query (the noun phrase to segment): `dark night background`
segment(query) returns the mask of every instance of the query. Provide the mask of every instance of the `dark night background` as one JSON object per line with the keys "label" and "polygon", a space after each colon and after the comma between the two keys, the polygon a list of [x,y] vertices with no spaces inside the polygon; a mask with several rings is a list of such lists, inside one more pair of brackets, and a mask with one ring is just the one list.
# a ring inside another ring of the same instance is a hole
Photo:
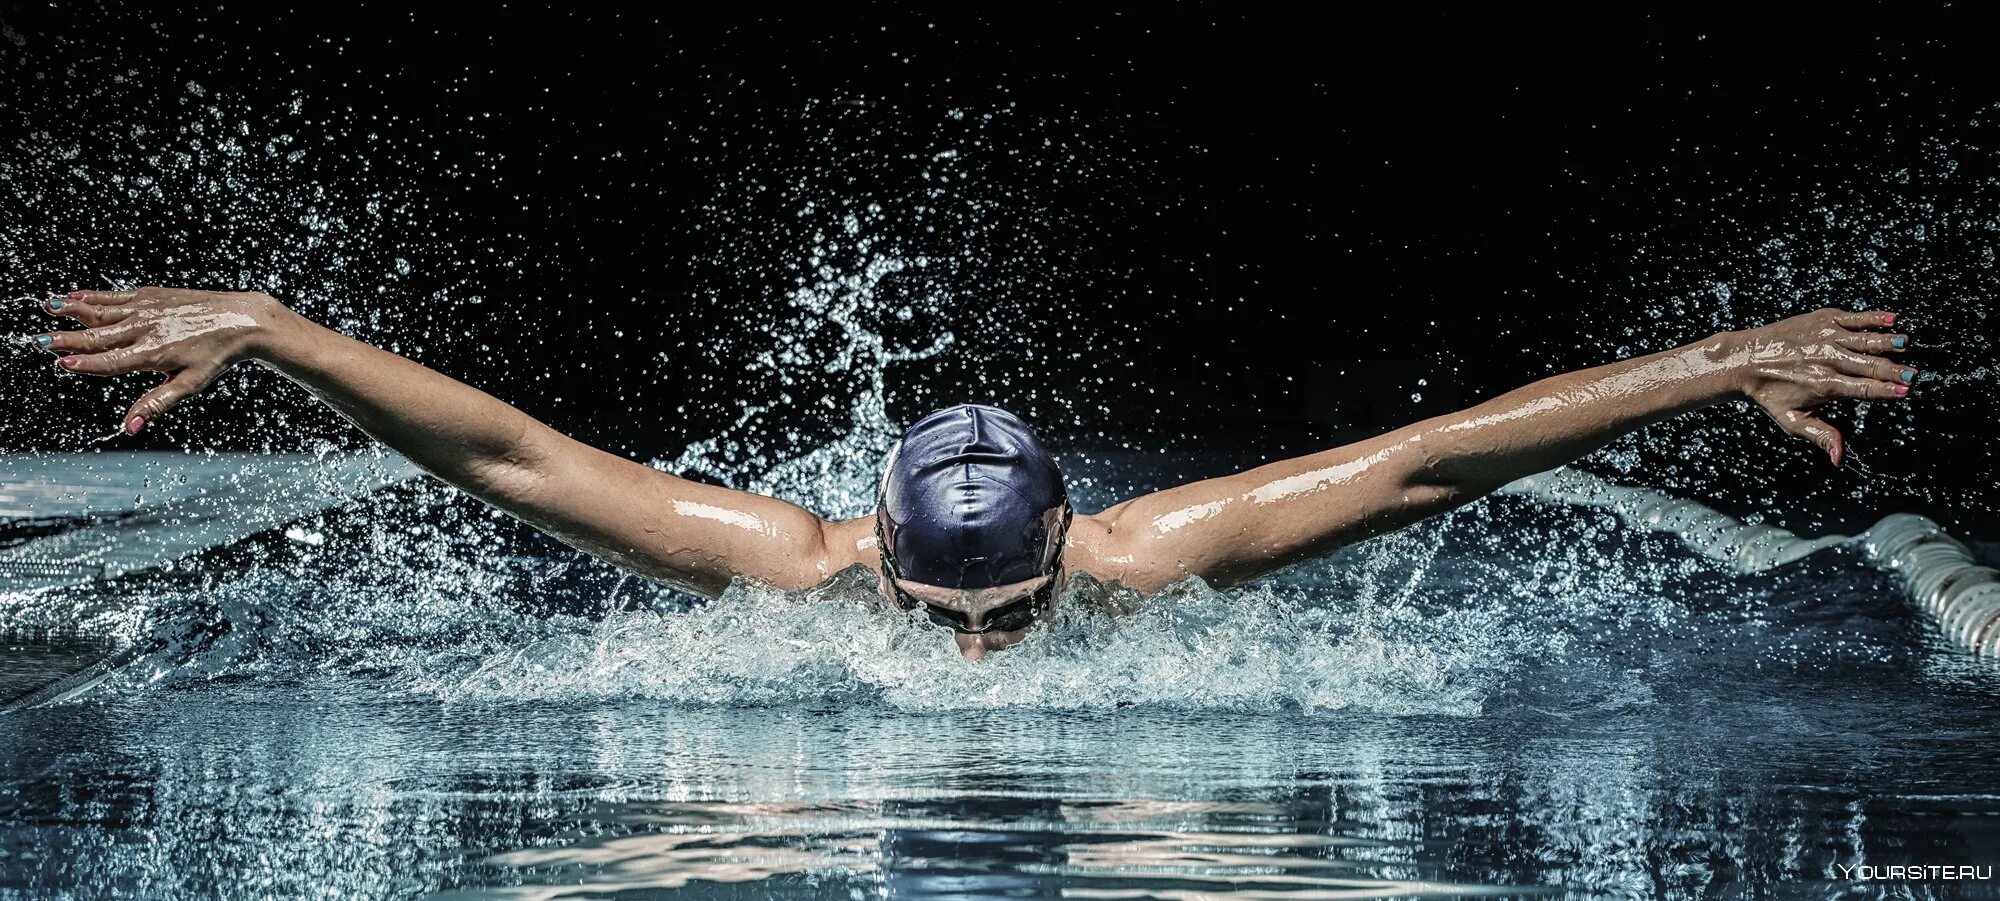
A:
{"label": "dark night background", "polygon": [[[455,14],[370,5],[168,10],[59,3],[5,5],[0,58],[0,289],[10,296],[118,282],[268,290],[318,318],[472,382],[585,439],[643,459],[665,458],[736,420],[741,404],[793,398],[777,418],[811,436],[840,429],[853,377],[801,364],[794,384],[742,362],[770,349],[816,230],[878,202],[874,231],[891,253],[953,259],[926,275],[889,275],[879,290],[918,311],[880,330],[955,334],[950,353],[888,368],[889,411],[898,421],[961,399],[986,399],[1027,412],[1067,444],[1293,454],[1437,414],[1542,377],[1831,304],[1905,310],[1925,373],[1911,410],[1876,411],[1854,444],[1878,479],[1839,473],[1752,408],[1724,405],[1626,444],[1611,469],[1747,511],[1801,505],[1840,528],[1901,508],[1982,530],[1992,519],[1991,249],[2000,218],[1993,154],[1997,91],[1988,38],[1968,6],[1881,6],[1747,21],[1736,6],[1545,15],[1181,4],[1121,9],[855,6],[833,12],[624,14],[510,7]],[[354,435],[269,373],[245,373],[125,447],[293,447]],[[138,385],[55,379],[39,355],[8,356],[0,448],[73,451],[109,430]],[[921,218],[936,172],[948,172],[942,217]],[[41,328],[28,303],[0,317],[18,335]]]}

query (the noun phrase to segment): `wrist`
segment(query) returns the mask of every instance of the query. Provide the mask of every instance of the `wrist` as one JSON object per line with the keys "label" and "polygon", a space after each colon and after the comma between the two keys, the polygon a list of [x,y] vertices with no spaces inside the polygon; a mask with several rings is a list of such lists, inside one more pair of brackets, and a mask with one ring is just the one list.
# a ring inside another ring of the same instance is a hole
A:
{"label": "wrist", "polygon": [[296,357],[300,349],[309,339],[315,324],[291,310],[276,299],[267,295],[257,294],[249,299],[251,318],[257,323],[248,333],[238,357],[275,365],[289,358]]}
{"label": "wrist", "polygon": [[1704,367],[1711,375],[1715,393],[1724,397],[1749,394],[1751,373],[1749,348],[1751,343],[1748,332],[1724,330],[1699,343],[1698,347],[1704,359]]}

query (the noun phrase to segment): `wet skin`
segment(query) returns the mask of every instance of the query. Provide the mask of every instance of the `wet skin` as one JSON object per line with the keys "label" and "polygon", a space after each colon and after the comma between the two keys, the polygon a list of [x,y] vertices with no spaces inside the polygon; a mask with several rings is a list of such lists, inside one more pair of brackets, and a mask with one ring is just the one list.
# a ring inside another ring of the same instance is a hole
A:
{"label": "wet skin", "polygon": [[[1916,372],[1886,356],[1908,349],[1908,336],[1887,333],[1897,314],[1823,309],[1752,329],[1723,332],[1684,347],[1546,378],[1462,411],[1427,419],[1364,441],[1130,499],[1094,514],[1077,514],[1065,538],[1063,579],[1076,572],[1150,593],[1195,575],[1216,586],[1234,585],[1470,502],[1515,479],[1561,466],[1647,424],[1728,399],[1749,398],[1786,432],[1815,442],[1839,467],[1844,439],[1812,411],[1837,398],[1893,400],[1907,396]],[[405,358],[320,327],[261,293],[149,289],[78,293],[48,301],[46,311],[84,326],[34,337],[69,372],[106,376],[148,371],[168,375],[120,418],[125,431],[136,433],[239,362],[251,361],[276,369],[432,474],[578,548],[653,579],[715,597],[737,577],[791,590],[812,587],[857,562],[881,574],[872,516],[832,522],[782,500],[689,481],[577,442],[482,391]],[[972,628],[1034,588],[1024,585],[971,593],[930,586],[904,586]],[[972,659],[1023,640],[1030,629],[953,635],[962,653]]]}

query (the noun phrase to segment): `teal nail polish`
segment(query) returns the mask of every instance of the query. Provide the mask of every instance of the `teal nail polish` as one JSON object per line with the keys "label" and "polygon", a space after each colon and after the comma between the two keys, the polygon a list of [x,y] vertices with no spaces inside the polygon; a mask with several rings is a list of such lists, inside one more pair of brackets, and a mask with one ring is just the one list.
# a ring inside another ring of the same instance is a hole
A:
{"label": "teal nail polish", "polygon": [[1907,343],[1907,338],[1899,336],[1892,339],[1892,347],[1898,349],[1903,349]]}
{"label": "teal nail polish", "polygon": [[47,348],[51,346],[53,342],[53,335],[43,334],[34,336],[34,340],[40,348]]}
{"label": "teal nail polish", "polygon": [[1913,382],[1916,372],[1913,370],[1907,370],[1907,369],[1902,372],[1901,377],[1903,382],[1908,383]]}
{"label": "teal nail polish", "polygon": [[52,298],[48,301],[48,305],[51,310],[59,310],[63,308],[66,302],[59,298]]}

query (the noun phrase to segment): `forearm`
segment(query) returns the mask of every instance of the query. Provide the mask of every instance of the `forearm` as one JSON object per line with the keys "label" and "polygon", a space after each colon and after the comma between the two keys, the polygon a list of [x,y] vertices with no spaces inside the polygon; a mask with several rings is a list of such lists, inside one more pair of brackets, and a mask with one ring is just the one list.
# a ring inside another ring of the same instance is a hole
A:
{"label": "forearm", "polygon": [[1650,424],[1739,395],[1748,356],[1740,340],[1728,332],[1683,347],[1546,378],[1469,408],[1410,426],[1389,437],[1414,440],[1423,447],[1410,481],[1440,488],[1470,500],[1515,479],[1552,469],[1587,455],[1615,439]]}
{"label": "forearm", "polygon": [[339,334],[274,304],[275,309],[263,330],[252,339],[248,354],[302,385],[371,436],[446,481],[483,496],[503,469],[530,466],[551,431],[527,414],[478,389],[394,353]]}

